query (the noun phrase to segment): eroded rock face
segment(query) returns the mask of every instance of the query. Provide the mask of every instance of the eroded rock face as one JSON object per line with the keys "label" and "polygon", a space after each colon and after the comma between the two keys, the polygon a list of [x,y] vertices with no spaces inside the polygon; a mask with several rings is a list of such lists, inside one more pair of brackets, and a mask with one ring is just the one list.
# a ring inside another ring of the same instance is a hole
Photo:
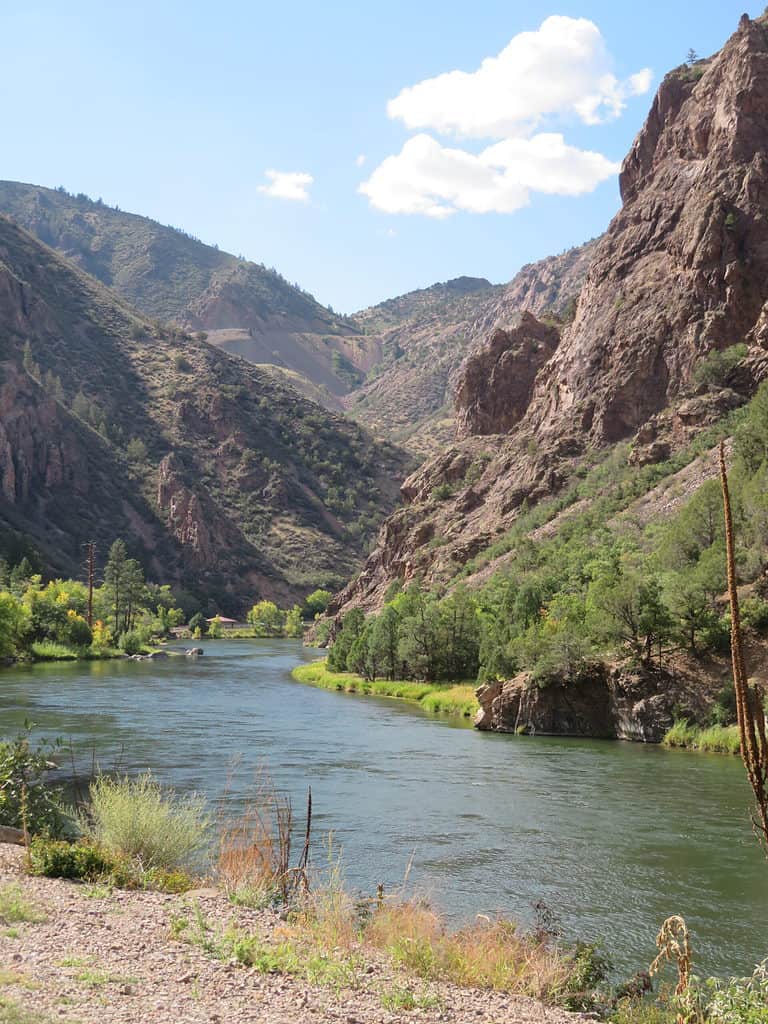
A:
{"label": "eroded rock face", "polygon": [[702,353],[744,340],[758,318],[768,292],[768,222],[764,216],[768,190],[768,155],[764,152],[768,128],[768,36],[765,19],[746,20],[716,56],[692,68],[681,68],[664,78],[646,122],[623,165],[620,181],[623,204],[599,246],[578,303],[576,317],[555,357],[539,379],[531,410],[531,418],[541,430],[578,414],[594,440],[610,442],[629,435],[682,391]]}
{"label": "eroded rock face", "polygon": [[543,687],[536,686],[528,673],[522,673],[510,680],[480,687],[477,692],[480,708],[474,724],[480,730],[516,733],[627,739],[642,742],[659,743],[677,718],[684,716],[695,722],[704,720],[708,705],[706,693],[685,674],[676,674],[662,669],[616,666],[596,663],[587,667],[575,678],[558,681]]}
{"label": "eroded rock face", "polygon": [[496,329],[488,344],[467,358],[462,365],[454,395],[457,437],[506,433],[521,420],[528,407],[537,374],[556,350],[561,339],[557,328],[539,322],[534,316],[526,312],[517,327],[508,331]]}
{"label": "eroded rock face", "polygon": [[[621,178],[623,206],[596,247],[573,320],[531,381],[530,369],[512,355],[514,344],[498,336],[467,364],[459,391],[460,437],[418,469],[401,489],[408,506],[386,524],[361,576],[338,597],[336,609],[355,604],[378,608],[391,581],[406,570],[431,585],[447,584],[468,559],[508,531],[523,508],[557,492],[590,450],[634,437],[637,465],[666,458],[698,431],[746,399],[768,372],[768,154],[768,17],[751,21],[745,17],[719,54],[693,67],[679,68],[664,79],[647,120],[624,163]],[[692,372],[703,354],[746,340],[752,346],[741,380],[715,394],[697,394]],[[421,542],[423,536],[439,539],[439,544]]]}
{"label": "eroded rock face", "polygon": [[157,505],[161,514],[165,516],[168,528],[185,550],[190,553],[203,565],[213,565],[214,547],[210,530],[203,514],[201,500],[184,482],[178,470],[175,457],[171,453],[160,462],[158,473]]}

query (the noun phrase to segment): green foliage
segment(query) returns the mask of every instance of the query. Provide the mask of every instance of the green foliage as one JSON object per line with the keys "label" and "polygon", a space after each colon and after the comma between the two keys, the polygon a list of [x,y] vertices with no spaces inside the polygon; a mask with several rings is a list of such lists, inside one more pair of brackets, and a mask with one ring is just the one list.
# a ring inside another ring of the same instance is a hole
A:
{"label": "green foliage", "polygon": [[302,636],[304,627],[303,625],[302,608],[298,605],[294,605],[287,613],[285,617],[284,628],[284,633],[287,637],[298,638]]}
{"label": "green foliage", "polygon": [[22,887],[16,883],[11,883],[0,886],[0,922],[4,925],[10,925],[18,923],[38,923],[45,920],[45,916],[26,896]]}
{"label": "green foliage", "polygon": [[211,823],[203,800],[197,796],[179,797],[171,791],[164,791],[149,772],[134,779],[100,776],[90,785],[90,804],[84,827],[96,842],[115,857],[137,862],[145,869],[174,870],[187,864],[206,844]]}
{"label": "green foliage", "polygon": [[273,601],[263,600],[255,604],[248,613],[247,620],[254,628],[255,635],[265,637],[282,635],[284,623],[284,614]]}
{"label": "green foliage", "polygon": [[312,592],[305,600],[305,610],[308,618],[312,618],[325,612],[333,596],[331,591],[319,588]]}
{"label": "green foliage", "polygon": [[740,739],[738,727],[734,725],[715,725],[705,728],[701,728],[690,723],[686,720],[677,720],[665,735],[662,742],[665,746],[686,748],[709,752],[738,754],[740,750]]}
{"label": "green foliage", "polygon": [[94,882],[104,878],[110,874],[115,866],[114,858],[97,846],[88,842],[72,843],[61,840],[54,840],[40,836],[33,839],[29,851],[32,874],[48,877],[71,879]]}
{"label": "green foliage", "polygon": [[[747,352],[747,346],[743,343],[739,343],[720,351],[716,350],[709,353],[700,360],[695,367],[693,376],[696,383],[712,388],[717,388],[725,386],[729,375],[733,369],[745,356]],[[730,223],[726,217],[726,227],[732,227],[735,223],[733,215],[729,213]]]}
{"label": "green foliage", "polygon": [[25,824],[31,835],[42,834],[56,837],[66,831],[69,821],[62,808],[60,790],[48,783],[48,775],[55,766],[51,759],[59,748],[59,743],[55,744],[42,740],[35,746],[30,743],[29,729],[14,740],[0,743],[0,825],[23,829]]}

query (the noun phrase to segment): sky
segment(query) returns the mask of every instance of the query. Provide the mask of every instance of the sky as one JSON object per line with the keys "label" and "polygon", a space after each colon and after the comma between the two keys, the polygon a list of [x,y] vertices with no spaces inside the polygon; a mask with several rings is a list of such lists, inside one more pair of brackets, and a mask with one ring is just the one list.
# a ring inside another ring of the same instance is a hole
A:
{"label": "sky", "polygon": [[0,0],[0,99],[4,116],[0,144],[0,177],[81,192],[185,230],[224,249],[274,267],[338,311],[348,313],[407,291],[466,274],[504,283],[525,263],[565,250],[602,232],[620,205],[617,170],[644,120],[660,79],[693,49],[703,57],[719,49],[745,11],[755,18],[764,6],[739,0],[650,0],[634,5],[608,0],[555,0],[544,5],[505,0],[396,0],[352,3],[168,0],[70,0]]}

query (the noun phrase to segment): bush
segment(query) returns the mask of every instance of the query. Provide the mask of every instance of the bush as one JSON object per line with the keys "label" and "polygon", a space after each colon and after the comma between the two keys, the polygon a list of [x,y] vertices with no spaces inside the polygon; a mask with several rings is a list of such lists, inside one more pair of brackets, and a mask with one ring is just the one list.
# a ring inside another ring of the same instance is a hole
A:
{"label": "bush", "polygon": [[119,639],[119,645],[126,655],[132,656],[143,652],[143,643],[141,635],[138,631],[132,630],[121,635]]}
{"label": "bush", "polygon": [[28,732],[9,742],[0,743],[0,825],[23,829],[25,822],[30,835],[42,834],[58,836],[66,831],[69,821],[61,806],[61,794],[59,789],[49,785],[46,780],[47,773],[55,766],[49,758],[58,747],[42,740],[35,749],[31,746]]}
{"label": "bush", "polygon": [[211,823],[206,813],[203,799],[197,796],[179,797],[172,791],[164,791],[148,772],[135,779],[100,776],[90,787],[91,803],[86,828],[95,841],[117,858],[123,857],[140,864],[143,870],[159,869],[170,872],[186,865],[205,846]]}
{"label": "bush", "polygon": [[740,343],[720,351],[712,351],[700,360],[695,367],[693,375],[694,381],[698,384],[713,388],[724,386],[731,371],[747,353],[747,345]]}
{"label": "bush", "polygon": [[32,840],[29,851],[32,874],[48,877],[81,880],[94,882],[110,874],[115,866],[114,858],[97,846],[86,842],[75,844],[60,840],[53,840],[40,836]]}

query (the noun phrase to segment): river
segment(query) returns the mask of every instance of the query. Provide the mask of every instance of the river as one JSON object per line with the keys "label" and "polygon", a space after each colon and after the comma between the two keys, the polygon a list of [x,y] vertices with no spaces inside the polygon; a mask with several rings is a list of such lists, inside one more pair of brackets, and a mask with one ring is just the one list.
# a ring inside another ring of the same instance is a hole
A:
{"label": "river", "polygon": [[0,735],[9,736],[30,719],[38,734],[71,740],[79,765],[90,766],[92,751],[107,770],[118,763],[131,773],[148,767],[165,783],[218,798],[230,780],[227,798],[235,808],[247,795],[259,766],[268,769],[277,787],[290,794],[300,819],[310,783],[315,805],[313,861],[325,859],[322,836],[332,830],[350,886],[372,892],[378,882],[398,886],[412,857],[409,890],[429,897],[456,919],[502,912],[530,922],[534,903],[541,900],[558,915],[567,937],[601,938],[621,975],[646,967],[653,955],[655,933],[665,915],[682,913],[694,934],[695,973],[744,974],[768,953],[768,867],[749,826],[750,794],[739,759],[618,742],[506,736],[478,733],[451,718],[431,716],[404,702],[328,692],[293,682],[290,669],[318,654],[292,641],[209,641],[202,659],[44,664],[3,670],[0,676]]}

